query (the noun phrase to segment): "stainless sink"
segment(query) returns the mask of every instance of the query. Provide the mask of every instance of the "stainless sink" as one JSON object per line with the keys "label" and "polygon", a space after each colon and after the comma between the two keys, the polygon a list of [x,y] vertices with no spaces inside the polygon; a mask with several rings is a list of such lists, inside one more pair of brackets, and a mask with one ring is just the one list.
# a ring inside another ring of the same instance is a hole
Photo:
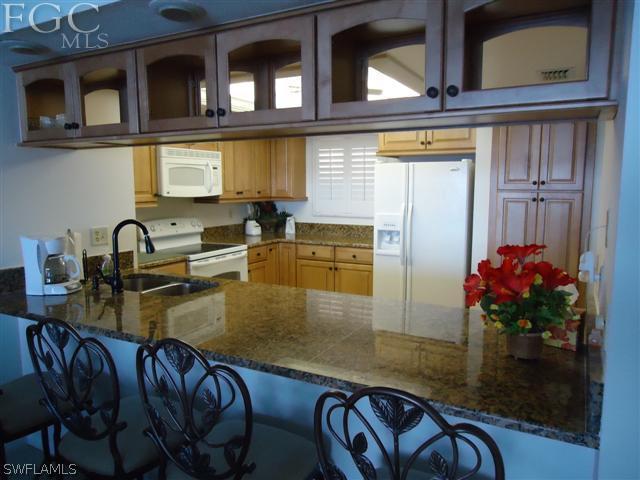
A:
{"label": "stainless sink", "polygon": [[172,284],[152,290],[146,293],[154,295],[169,296],[177,296],[186,295],[202,291],[213,287],[215,285],[208,285],[189,283],[172,283]]}
{"label": "stainless sink", "polygon": [[123,290],[138,292],[144,294],[166,296],[180,296],[195,293],[218,286],[217,282],[199,282],[179,281],[153,276],[131,276],[123,279]]}
{"label": "stainless sink", "polygon": [[169,285],[174,282],[166,279],[154,277],[132,277],[128,278],[123,278],[123,289],[128,291],[141,292]]}

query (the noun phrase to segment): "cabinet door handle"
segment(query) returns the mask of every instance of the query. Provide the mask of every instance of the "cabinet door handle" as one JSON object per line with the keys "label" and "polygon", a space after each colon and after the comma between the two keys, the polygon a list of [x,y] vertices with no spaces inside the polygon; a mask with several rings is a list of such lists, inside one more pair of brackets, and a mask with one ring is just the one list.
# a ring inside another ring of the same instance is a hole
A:
{"label": "cabinet door handle", "polygon": [[456,97],[459,93],[459,89],[457,86],[453,85],[449,85],[446,90],[447,95],[451,97]]}
{"label": "cabinet door handle", "polygon": [[225,116],[226,114],[226,110],[223,108],[219,107],[217,110],[218,117],[219,116]]}
{"label": "cabinet door handle", "polygon": [[215,114],[214,110],[210,109],[206,109],[205,112],[206,117],[207,117],[211,118],[215,116]]}
{"label": "cabinet door handle", "polygon": [[316,253],[315,251],[310,252],[313,254],[311,255],[314,255],[315,257]]}
{"label": "cabinet door handle", "polygon": [[540,183],[540,185],[545,185],[546,183],[546,181],[542,180]]}
{"label": "cabinet door handle", "polygon": [[73,128],[72,127],[71,123],[64,123],[64,128],[65,130],[69,130]]}
{"label": "cabinet door handle", "polygon": [[239,195],[243,194],[243,191],[237,191],[236,194]]}
{"label": "cabinet door handle", "polygon": [[534,197],[532,198],[531,199],[532,202],[536,202],[538,200]]}
{"label": "cabinet door handle", "polygon": [[257,191],[257,194],[261,194],[261,191]]}
{"label": "cabinet door handle", "polygon": [[80,125],[76,122],[72,122],[71,125],[72,129],[79,129],[80,127]]}
{"label": "cabinet door handle", "polygon": [[432,145],[432,141],[427,141],[427,143],[426,141],[427,145]]}
{"label": "cabinet door handle", "polygon": [[331,272],[333,269],[332,267],[328,267],[328,268]]}
{"label": "cabinet door handle", "polygon": [[425,142],[424,141],[420,141],[420,145],[425,145]]}
{"label": "cabinet door handle", "polygon": [[439,91],[438,88],[434,87],[429,87],[426,92],[427,96],[430,98],[435,98],[439,95]]}
{"label": "cabinet door handle", "polygon": [[336,267],[333,268],[335,269],[333,270],[338,271],[338,268]]}
{"label": "cabinet door handle", "polygon": [[538,182],[534,180],[533,182],[532,180],[532,183],[534,186],[537,185]]}
{"label": "cabinet door handle", "polygon": [[540,197],[539,201],[542,202],[546,201],[545,200],[545,198],[544,197]]}
{"label": "cabinet door handle", "polygon": [[357,257],[356,253],[355,255],[354,253],[352,256],[353,259],[356,259]]}

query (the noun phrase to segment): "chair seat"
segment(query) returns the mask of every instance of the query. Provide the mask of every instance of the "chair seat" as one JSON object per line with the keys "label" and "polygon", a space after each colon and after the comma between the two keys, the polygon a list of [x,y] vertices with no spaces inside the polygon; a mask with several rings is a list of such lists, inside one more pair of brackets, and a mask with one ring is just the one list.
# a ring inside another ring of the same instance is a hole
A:
{"label": "chair seat", "polygon": [[54,417],[45,406],[40,404],[40,400],[44,398],[44,394],[35,374],[28,374],[1,386],[2,394],[0,394],[0,429],[4,434],[4,439],[8,441],[38,430],[53,423]]}
{"label": "chair seat", "polygon": [[[117,433],[117,441],[124,471],[130,473],[158,463],[160,457],[157,449],[151,439],[144,434],[144,429],[148,427],[148,420],[141,401],[137,395],[121,398],[118,422],[126,422],[127,428]],[[84,440],[71,433],[67,433],[61,440],[59,447],[60,455],[68,462],[77,464],[81,470],[105,476],[115,476],[115,463],[109,447],[109,437],[94,441]],[[103,425],[97,414],[94,420],[98,429]]]}
{"label": "chair seat", "polygon": [[[255,463],[256,467],[254,471],[244,477],[248,480],[272,480],[276,478],[298,480],[303,480],[309,477],[315,470],[317,463],[316,445],[305,438],[282,429],[254,422],[250,449],[246,460],[247,464]],[[242,433],[244,429],[244,422],[236,420],[223,421],[214,428],[214,433],[207,439],[211,441],[223,441],[228,440],[235,435]],[[171,462],[167,467],[167,480],[186,480],[192,478]],[[225,466],[221,449],[207,452],[211,454],[213,468],[220,464]],[[216,468],[222,472],[222,467]]]}

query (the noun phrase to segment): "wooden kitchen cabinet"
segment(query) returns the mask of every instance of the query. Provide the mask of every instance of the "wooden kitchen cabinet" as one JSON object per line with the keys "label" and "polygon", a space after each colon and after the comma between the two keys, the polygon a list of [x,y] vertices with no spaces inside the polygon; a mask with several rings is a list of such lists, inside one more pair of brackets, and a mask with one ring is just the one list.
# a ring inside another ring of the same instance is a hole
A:
{"label": "wooden kitchen cabinet", "polygon": [[269,245],[258,246],[248,248],[248,264],[249,282],[255,282],[273,284],[278,284],[278,248],[274,243]]}
{"label": "wooden kitchen cabinet", "polygon": [[74,95],[74,121],[78,123],[77,136],[83,137],[129,134],[139,133],[138,122],[138,98],[136,88],[136,71],[135,54],[134,50],[130,50],[79,59],[70,63],[70,72]]}
{"label": "wooden kitchen cabinet", "polygon": [[157,132],[173,130],[186,130],[218,127],[215,43],[215,35],[204,35],[181,40],[175,40],[136,49],[138,81],[138,93],[140,109],[140,123],[142,132]]}
{"label": "wooden kitchen cabinet", "polygon": [[373,269],[372,265],[362,265],[346,263],[335,263],[334,269],[335,277],[335,292],[372,296],[373,278]]}
{"label": "wooden kitchen cabinet", "polygon": [[608,95],[609,62],[615,2],[594,0],[570,2],[503,0],[448,0],[446,18],[445,110],[604,98]]}
{"label": "wooden kitchen cabinet", "polygon": [[153,273],[171,275],[187,275],[187,262],[183,260],[182,261],[174,262],[158,266],[150,267],[145,267],[143,265],[138,268],[146,273]]}
{"label": "wooden kitchen cabinet", "polygon": [[584,184],[584,176],[588,145],[588,121],[578,122],[564,122],[553,124],[516,125],[496,128],[497,138],[494,133],[494,141],[497,145],[498,190],[569,190],[582,191]]}
{"label": "wooden kitchen cabinet", "polygon": [[499,260],[499,256],[495,252],[499,246],[508,244],[515,245],[522,245],[536,243],[537,197],[537,192],[498,191],[497,196],[495,214],[495,233],[491,236],[493,240],[489,246],[490,257],[495,261]]}
{"label": "wooden kitchen cabinet", "polygon": [[265,260],[248,265],[248,274],[249,282],[262,283],[269,283],[267,280],[267,276],[268,262]]}
{"label": "wooden kitchen cabinet", "polygon": [[133,147],[133,161],[135,204],[136,208],[151,207],[157,206],[157,181],[156,146]]}
{"label": "wooden kitchen cabinet", "polygon": [[363,295],[372,295],[373,281],[373,253],[372,249],[303,244],[298,244],[297,249],[297,287],[302,288],[307,288]]}
{"label": "wooden kitchen cabinet", "polygon": [[[436,111],[441,109],[441,83],[443,28],[443,0],[432,0],[428,3],[412,1],[382,1],[368,2],[317,13],[318,118],[323,119]],[[382,80],[391,77],[390,82]]]}
{"label": "wooden kitchen cabinet", "polygon": [[495,128],[493,138],[492,184],[496,187],[490,207],[492,221],[489,227],[489,258],[496,262],[500,260],[495,251],[499,246],[507,244],[543,244],[548,246],[538,260],[546,260],[576,276],[578,271],[578,262],[582,239],[586,238],[589,232],[591,192],[596,132],[595,123],[578,121],[549,124],[523,125]]}
{"label": "wooden kitchen cabinet", "polygon": [[321,290],[330,291],[334,291],[334,262],[313,260],[297,259],[296,264],[297,287],[300,288]]}
{"label": "wooden kitchen cabinet", "polygon": [[17,73],[18,102],[21,137],[23,141],[33,141],[53,139],[70,138],[76,135],[77,130],[71,127],[80,120],[74,117],[75,113],[72,70],[70,62],[31,69]]}
{"label": "wooden kitchen cabinet", "polygon": [[581,227],[583,196],[582,192],[539,192],[538,197],[538,209],[536,227],[536,243],[547,245],[540,259],[551,262],[554,266],[566,270],[572,277],[577,277],[581,238]]}
{"label": "wooden kitchen cabinet", "polygon": [[315,120],[315,19],[312,14],[295,18],[283,19],[238,28],[222,32],[217,35],[217,51],[220,113],[219,120],[221,126],[253,125],[310,120]]}
{"label": "wooden kitchen cabinet", "polygon": [[291,138],[275,139],[271,140],[271,197],[275,199],[306,199],[306,138],[303,137],[299,138]]}
{"label": "wooden kitchen cabinet", "polygon": [[270,145],[268,140],[244,140],[231,142],[218,142],[222,156],[223,182],[223,192],[221,196],[213,201],[231,201],[269,198],[271,186],[270,177]]}
{"label": "wooden kitchen cabinet", "polygon": [[281,285],[296,287],[296,245],[292,243],[279,242],[278,247],[278,283]]}
{"label": "wooden kitchen cabinet", "polygon": [[475,128],[455,128],[424,131],[393,132],[381,133],[378,137],[378,155],[406,156],[417,155],[437,155],[475,153],[476,147]]}

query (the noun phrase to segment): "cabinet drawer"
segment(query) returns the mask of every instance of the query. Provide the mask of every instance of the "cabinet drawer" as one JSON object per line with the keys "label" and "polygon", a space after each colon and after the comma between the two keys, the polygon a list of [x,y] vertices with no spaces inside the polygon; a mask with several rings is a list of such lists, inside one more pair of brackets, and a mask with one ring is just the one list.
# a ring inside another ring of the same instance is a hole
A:
{"label": "cabinet drawer", "polygon": [[334,260],[334,247],[330,246],[314,245],[297,245],[297,258],[321,260]]}
{"label": "cabinet drawer", "polygon": [[372,249],[345,247],[335,247],[335,261],[337,262],[354,263],[371,265],[373,262],[373,253]]}
{"label": "cabinet drawer", "polygon": [[248,249],[248,263],[253,263],[258,261],[267,260],[267,246],[261,246],[259,247],[253,247]]}

